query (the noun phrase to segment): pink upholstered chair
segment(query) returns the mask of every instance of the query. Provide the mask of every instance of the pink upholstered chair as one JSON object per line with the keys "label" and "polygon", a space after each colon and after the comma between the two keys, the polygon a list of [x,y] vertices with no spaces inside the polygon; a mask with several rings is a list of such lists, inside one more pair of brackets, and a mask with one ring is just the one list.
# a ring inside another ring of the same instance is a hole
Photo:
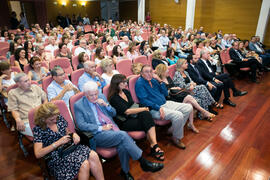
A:
{"label": "pink upholstered chair", "polygon": [[145,65],[147,64],[150,65],[148,59],[147,61],[147,56],[142,55],[137,57],[133,60],[133,63],[141,63]]}
{"label": "pink upholstered chair", "polygon": [[78,81],[80,77],[84,72],[84,69],[79,69],[77,70],[72,72],[71,75],[71,81],[74,85],[78,86]]}
{"label": "pink upholstered chair", "polygon": [[124,74],[127,77],[131,75],[133,75],[132,68],[132,61],[128,59],[123,59],[125,60],[121,60],[116,63],[116,69],[120,74]]}
{"label": "pink upholstered chair", "polygon": [[77,70],[77,67],[79,63],[78,56],[79,55],[75,56],[72,56],[72,65],[74,70]]}
{"label": "pink upholstered chair", "polygon": [[7,52],[9,51],[9,47],[4,47],[0,48],[0,55],[2,56],[6,56]]}
{"label": "pink upholstered chair", "polygon": [[[134,102],[137,103],[139,103],[139,99],[137,98],[135,90],[135,86],[136,82],[140,76],[136,76],[131,78],[130,77],[129,84],[129,89]],[[166,120],[154,119],[155,123],[156,124],[162,126],[166,125],[170,123],[170,120]]]}
{"label": "pink upholstered chair", "polygon": [[[102,157],[107,158],[111,158],[117,154],[117,152],[116,148],[105,148],[97,147],[96,150],[96,152],[102,156]],[[81,92],[75,95],[70,98],[70,107],[74,122],[76,125],[76,121],[74,109],[74,104],[85,95],[83,94],[85,93]]]}
{"label": "pink upholstered chair", "polygon": [[147,57],[148,59],[149,64],[152,68],[152,63],[153,55],[151,54]]}
{"label": "pink upholstered chair", "polygon": [[55,59],[51,61],[50,60],[49,67],[51,69],[52,69],[57,65],[61,67],[64,71],[67,74],[71,74],[73,70],[71,66],[70,61],[68,58],[59,58]]}
{"label": "pink upholstered chair", "polygon": [[172,80],[176,71],[176,64],[173,65],[169,66],[168,68],[169,74]]}

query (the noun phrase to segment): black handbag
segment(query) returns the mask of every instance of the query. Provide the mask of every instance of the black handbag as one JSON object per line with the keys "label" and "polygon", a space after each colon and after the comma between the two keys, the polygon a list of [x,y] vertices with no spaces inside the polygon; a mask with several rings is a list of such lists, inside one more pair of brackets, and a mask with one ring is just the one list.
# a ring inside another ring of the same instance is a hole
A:
{"label": "black handbag", "polygon": [[169,93],[170,98],[169,99],[173,101],[179,102],[183,102],[184,98],[191,93],[189,92],[191,91],[189,91],[185,89],[179,89],[181,90],[177,89],[171,89]]}
{"label": "black handbag", "polygon": [[74,144],[73,139],[73,133],[69,134],[70,138],[71,136],[71,141],[57,148],[59,153],[59,155],[62,159],[63,158],[73,152],[78,146],[79,145]]}

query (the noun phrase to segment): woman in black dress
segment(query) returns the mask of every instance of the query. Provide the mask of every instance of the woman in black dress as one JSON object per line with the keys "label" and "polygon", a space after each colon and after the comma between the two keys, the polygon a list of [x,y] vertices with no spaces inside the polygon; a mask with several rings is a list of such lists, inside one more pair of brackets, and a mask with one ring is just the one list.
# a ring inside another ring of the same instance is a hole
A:
{"label": "woman in black dress", "polygon": [[111,105],[116,109],[117,113],[121,118],[116,119],[116,122],[120,129],[126,131],[143,131],[147,134],[147,138],[150,143],[151,149],[151,155],[157,159],[163,161],[164,159],[164,153],[159,147],[157,143],[156,137],[155,124],[149,111],[148,107],[135,107],[134,102],[130,93],[126,88],[127,86],[127,80],[125,76],[121,74],[115,74],[112,78],[109,90],[108,99]]}
{"label": "woman in black dress", "polygon": [[[34,153],[37,158],[41,158],[47,155],[51,155],[47,162],[50,172],[56,179],[67,180],[73,180],[77,175],[79,180],[84,180],[89,179],[89,172],[90,168],[93,175],[96,179],[103,180],[104,178],[102,167],[97,154],[86,146],[82,145],[79,145],[80,137],[75,133],[69,135],[68,123],[65,120],[60,114],[58,109],[56,105],[52,103],[47,103],[40,106],[36,112],[34,117],[36,126],[33,128],[34,142]],[[71,141],[71,137],[73,139],[73,143],[77,145],[75,149],[71,152],[62,157],[59,147]]]}

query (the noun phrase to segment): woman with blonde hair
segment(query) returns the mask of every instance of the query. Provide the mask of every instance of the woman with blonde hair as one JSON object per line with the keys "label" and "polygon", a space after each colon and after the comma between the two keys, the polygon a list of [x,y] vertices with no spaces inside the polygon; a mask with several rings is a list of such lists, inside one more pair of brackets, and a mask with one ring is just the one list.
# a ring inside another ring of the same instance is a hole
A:
{"label": "woman with blonde hair", "polygon": [[157,65],[158,66],[160,64],[165,64],[167,66],[170,64],[169,61],[166,60],[164,56],[163,57],[160,50],[156,50],[153,52],[152,61],[152,68],[155,69]]}
{"label": "woman with blonde hair", "polygon": [[[104,177],[102,167],[97,153],[91,150],[87,146],[79,145],[80,137],[75,133],[70,133],[70,130],[68,128],[68,124],[64,118],[60,114],[58,107],[54,104],[49,102],[41,105],[36,111],[34,116],[35,124],[36,125],[33,129],[34,139],[34,153],[37,158],[41,158],[47,155],[51,156],[50,157],[47,162],[50,172],[56,179],[74,179],[77,175],[79,180],[84,180],[89,179],[89,171],[90,169],[93,175],[96,179],[104,180]],[[63,146],[73,140],[74,148],[71,152],[61,153]]]}
{"label": "woman with blonde hair", "polygon": [[111,77],[112,79],[113,75],[118,74],[120,73],[118,71],[113,69],[114,65],[112,60],[108,58],[106,58],[102,60],[100,64],[101,67],[103,71],[103,74],[100,76],[105,80],[106,84],[110,84],[111,80]]}
{"label": "woman with blonde hair", "polygon": [[185,89],[191,92],[191,94],[196,100],[201,107],[206,110],[205,113],[202,113],[203,116],[202,117],[200,113],[199,116],[201,118],[203,117],[208,119],[206,120],[212,121],[212,118],[216,116],[215,115],[211,113],[208,112],[209,106],[210,106],[216,103],[214,99],[208,90],[205,85],[198,85],[194,82],[193,82],[188,73],[188,72],[184,71],[188,68],[187,60],[183,59],[179,59],[176,64],[176,71],[174,76],[173,79],[174,84],[179,87],[183,89]]}

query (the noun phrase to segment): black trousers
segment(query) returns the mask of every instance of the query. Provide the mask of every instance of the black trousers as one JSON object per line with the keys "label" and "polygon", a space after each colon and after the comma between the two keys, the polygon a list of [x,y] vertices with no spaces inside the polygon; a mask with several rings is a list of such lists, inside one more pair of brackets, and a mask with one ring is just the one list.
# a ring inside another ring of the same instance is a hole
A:
{"label": "black trousers", "polygon": [[224,87],[223,83],[221,84],[219,84],[213,81],[209,82],[214,85],[216,88],[212,88],[212,90],[210,90],[208,89],[212,96],[215,100],[217,102],[219,101]]}
{"label": "black trousers", "polygon": [[256,79],[256,73],[257,69],[262,69],[263,66],[255,59],[250,59],[247,61],[236,62],[236,63],[239,69],[240,68],[244,68],[249,67],[251,72],[251,80],[255,81]]}
{"label": "black trousers", "polygon": [[138,113],[136,118],[129,118],[125,121],[118,124],[120,129],[126,131],[144,131],[146,134],[150,128],[155,126],[154,120],[153,119],[149,111],[144,111],[139,113]]}
{"label": "black trousers", "polygon": [[[233,92],[237,91],[234,84],[229,75],[230,74],[224,73],[223,74],[217,75],[215,78],[223,82],[223,90],[225,99],[228,99],[230,96],[230,90],[231,88]],[[217,82],[216,84],[218,85]]]}

